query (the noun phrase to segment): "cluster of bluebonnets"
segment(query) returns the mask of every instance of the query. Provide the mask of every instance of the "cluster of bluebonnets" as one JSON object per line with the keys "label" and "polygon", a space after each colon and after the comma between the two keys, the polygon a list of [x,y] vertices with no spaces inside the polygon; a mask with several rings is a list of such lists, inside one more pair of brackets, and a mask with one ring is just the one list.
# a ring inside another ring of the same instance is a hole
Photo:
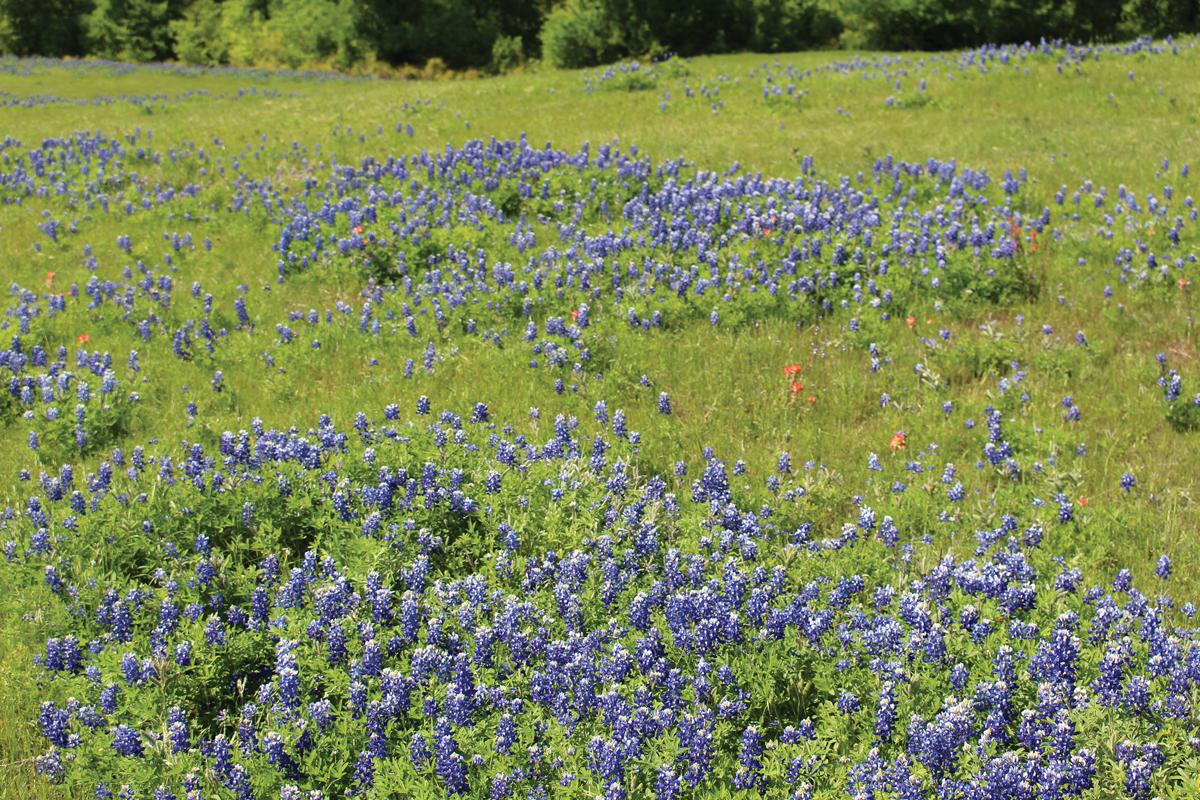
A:
{"label": "cluster of bluebonnets", "polygon": [[40,57],[17,57],[5,54],[0,56],[0,73],[18,76],[30,76],[54,70],[68,70],[83,77],[92,76],[120,76],[134,74],[155,74],[185,77],[192,77],[216,75],[230,75],[242,80],[257,81],[275,80],[281,77],[317,81],[329,80],[354,82],[364,80],[358,77],[320,70],[298,70],[239,67],[190,65],[174,62],[133,63],[99,58],[67,59]]}
{"label": "cluster of bluebonnets", "polygon": [[[1115,267],[1102,296],[1147,291],[1178,298],[1197,268],[1189,166],[1162,162],[1147,192],[1080,181],[1034,204],[1023,169],[996,176],[949,161],[880,158],[858,175],[825,176],[807,159],[796,177],[706,171],[608,144],[569,151],[498,139],[331,163],[298,143],[261,143],[230,154],[217,142],[159,147],[144,129],[118,138],[87,131],[37,143],[0,142],[0,204],[55,207],[39,220],[36,247],[74,243],[92,275],[86,283],[15,286],[2,322],[0,424],[26,432],[31,466],[19,474],[20,496],[0,513],[1,579],[37,580],[52,599],[36,664],[45,696],[36,722],[47,743],[37,770],[83,797],[167,800],[424,796],[545,797],[1048,798],[1163,795],[1199,751],[1200,635],[1192,603],[1170,598],[1171,560],[1163,555],[1150,585],[1135,585],[1128,569],[1085,573],[1057,548],[1089,532],[1085,503],[1037,477],[1087,453],[1072,428],[1087,411],[1087,398],[1054,397],[1061,423],[1043,432],[1024,415],[1026,369],[1058,369],[1089,357],[1088,334],[1017,320],[1005,331],[984,331],[982,363],[1007,359],[1005,335],[1035,338],[1041,360],[997,371],[992,402],[964,408],[948,385],[962,328],[917,331],[925,356],[910,367],[970,437],[967,461],[902,435],[863,449],[861,473],[840,478],[782,451],[766,473],[706,448],[699,469],[646,462],[643,426],[677,414],[669,388],[642,375],[645,403],[625,409],[605,395],[612,339],[696,326],[723,329],[777,320],[838,325],[876,371],[892,361],[871,336],[929,309],[975,311],[1038,296],[1044,254],[1062,246]],[[514,352],[513,368],[545,381],[545,402],[522,419],[494,419],[484,385],[467,408],[444,408],[437,397],[271,428],[261,423],[181,442],[134,441],[128,431],[156,377],[143,373],[143,353],[215,364],[207,392],[229,392],[221,359],[231,340],[250,341],[266,367],[316,357],[328,336],[364,337],[398,375],[434,370],[468,339]],[[202,232],[213,217],[258,220],[278,268],[257,287],[207,287],[187,274],[219,245]],[[270,284],[321,271],[360,279],[356,301],[291,311],[271,306]],[[128,264],[101,263],[87,243],[90,223],[166,211],[176,228],[152,243],[119,236]],[[63,315],[81,321],[102,313],[134,333],[140,348],[119,355],[93,349],[85,333],[70,344],[48,344]],[[1166,354],[1159,383],[1169,410],[1192,402]],[[565,392],[596,398],[586,418],[555,412]],[[967,54],[968,65],[1024,58],[1030,47]],[[276,178],[279,160],[297,166],[300,182]],[[1066,51],[1072,64],[1100,51]],[[1132,470],[1119,490],[1140,491]]]}
{"label": "cluster of bluebonnets", "polygon": [[[52,780],[96,779],[99,797],[328,797],[393,792],[425,781],[445,793],[511,798],[576,786],[584,796],[677,796],[721,787],[809,797],[821,785],[858,796],[1073,797],[1098,783],[1097,731],[1112,726],[1125,735],[1116,751],[1129,796],[1143,797],[1168,754],[1195,750],[1196,630],[1185,626],[1196,609],[1141,593],[1124,570],[1095,587],[1041,545],[1049,530],[1072,524],[1071,504],[1002,512],[969,558],[925,561],[932,549],[917,532],[861,501],[839,530],[820,532],[802,518],[806,470],[780,455],[772,504],[746,509],[735,498],[740,469],[712,455],[695,479],[634,475],[638,438],[621,410],[598,405],[594,420],[555,418],[530,437],[492,420],[483,402],[461,416],[421,400],[416,408],[359,415],[344,431],[325,418],[307,430],[230,432],[211,450],[194,443],[158,453],[114,450],[93,473],[41,475],[22,508],[7,510],[8,561],[37,568],[73,619],[36,660],[64,701],[43,703],[38,722],[51,747],[39,767]],[[941,469],[940,503],[951,514],[962,491],[951,466],[923,457],[880,470]],[[82,558],[106,578],[79,583],[72,578]],[[979,438],[994,441],[998,420]]]}
{"label": "cluster of bluebonnets", "polygon": [[[814,67],[803,67],[779,60],[766,61],[743,77],[721,72],[712,80],[696,81],[687,59],[672,55],[645,63],[633,59],[583,73],[583,92],[664,90],[658,108],[667,113],[675,102],[708,102],[714,116],[726,108],[720,92],[723,85],[737,86],[744,80],[760,83],[762,100],[769,106],[801,110],[807,85],[818,79],[858,77],[863,80],[890,83],[892,92],[884,100],[890,108],[902,103],[906,90],[920,96],[928,103],[927,79],[938,77],[951,81],[971,78],[1003,70],[1029,74],[1029,68],[1035,60],[1052,59],[1059,74],[1083,75],[1089,63],[1115,58],[1133,59],[1158,54],[1178,54],[1182,48],[1194,48],[1195,39],[1155,41],[1145,36],[1132,42],[1110,45],[1076,45],[1059,41],[1002,45],[985,45],[971,50],[925,55],[887,54],[868,57],[857,53]],[[1130,69],[1129,79],[1134,81],[1137,71]]]}
{"label": "cluster of bluebonnets", "polygon": [[87,97],[67,97],[46,94],[26,95],[0,91],[0,107],[32,108],[50,105],[107,106],[126,103],[147,112],[162,109],[173,103],[191,100],[208,100],[217,97],[226,97],[236,99],[248,96],[279,97],[283,94],[277,90],[267,89],[260,92],[257,87],[252,86],[228,95],[215,95],[207,89],[188,90],[175,95],[162,94],[142,95],[103,95]]}

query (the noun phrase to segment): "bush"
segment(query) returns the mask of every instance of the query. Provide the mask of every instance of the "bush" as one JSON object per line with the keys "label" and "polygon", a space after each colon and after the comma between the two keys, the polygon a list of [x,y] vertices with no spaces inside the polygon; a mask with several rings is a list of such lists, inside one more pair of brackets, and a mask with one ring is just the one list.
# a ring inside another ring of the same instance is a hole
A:
{"label": "bush", "polygon": [[0,52],[11,53],[23,56],[35,55],[48,56],[76,55],[85,52],[84,32],[80,22],[88,6],[81,0],[0,0]]}
{"label": "bush", "polygon": [[844,29],[844,23],[836,11],[815,0],[751,0],[754,24],[748,44],[751,50],[770,52],[787,51],[827,45],[835,41]]}
{"label": "bush", "polygon": [[422,64],[433,58],[440,58],[452,69],[488,66],[493,44],[502,31],[496,13],[484,4],[466,0],[421,0],[417,2],[395,3],[390,0],[368,0],[363,5],[364,33],[380,57],[395,62]]}
{"label": "bush", "polygon": [[1123,35],[1151,35],[1156,37],[1200,31],[1200,3],[1195,0],[1132,0],[1123,5],[1120,11],[1124,28]]}
{"label": "bush", "polygon": [[264,13],[254,0],[230,0],[221,4],[221,34],[228,47],[228,63],[240,66],[250,66],[262,63],[259,43],[262,37],[262,27],[265,21]]}
{"label": "bush", "polygon": [[1170,401],[1166,405],[1165,417],[1170,425],[1177,431],[1192,431],[1200,429],[1200,396],[1193,398],[1182,398]]}
{"label": "bush", "polygon": [[543,58],[552,65],[564,68],[583,68],[613,61],[628,53],[628,48],[616,19],[609,12],[609,7],[601,0],[568,0],[547,14],[541,33]]}
{"label": "bush", "polygon": [[240,66],[285,66],[293,69],[316,65],[331,65],[341,69],[349,69],[365,60],[370,52],[359,36],[358,6],[351,0],[275,0],[263,12],[253,0],[234,0],[222,3],[215,0],[198,0],[187,9],[182,18],[170,25],[177,57],[188,63],[206,65],[232,64]]}
{"label": "bush", "polygon": [[987,3],[983,0],[970,0],[952,3],[945,0],[862,0],[854,6],[862,26],[861,32],[868,46],[881,49],[918,49],[931,50],[955,48],[982,41],[987,27]]}
{"label": "bush", "polygon": [[651,1],[634,3],[626,0],[567,0],[548,14],[542,30],[543,57],[555,66],[577,68],[607,63],[631,55],[676,53],[684,56],[746,49],[771,52],[827,45],[836,41],[844,27],[841,16],[821,0],[716,0],[687,4]]}
{"label": "bush", "polygon": [[636,25],[640,25],[646,33],[642,41],[630,42],[634,52],[648,51],[655,43],[665,52],[675,52],[685,56],[704,53],[721,52],[747,47],[749,34],[754,24],[754,8],[744,0],[705,0],[689,3],[680,3],[669,0],[641,0],[637,2],[608,0],[614,19],[628,21],[625,36],[630,37]]}
{"label": "bush", "polygon": [[85,27],[90,54],[110,59],[139,62],[164,59],[170,57],[172,44],[169,24],[173,9],[169,3],[150,0],[98,0],[86,20]]}
{"label": "bush", "polygon": [[525,61],[523,42],[520,37],[501,35],[493,42],[491,68],[497,72],[507,72],[515,69],[523,65]]}
{"label": "bush", "polygon": [[1058,38],[1082,43],[1200,31],[1200,2],[1193,0],[730,0],[485,0],[182,0],[0,0],[0,51],[23,55],[89,55],[131,61],[177,58],[191,64],[302,67],[316,64],[350,70],[366,63],[418,66],[439,58],[451,70],[511,71],[540,49],[549,64],[576,69],[610,63],[631,56],[692,55],[744,50],[763,52],[793,51],[837,44],[893,50],[933,50]]}
{"label": "bush", "polygon": [[[433,58],[440,58],[453,70],[491,67],[497,41],[501,38],[520,40],[522,57],[536,50],[538,32],[549,3],[545,0],[411,0],[401,3],[389,0],[357,0],[361,10],[361,36],[375,50],[378,57],[391,63],[422,64]],[[501,45],[509,55],[514,54],[513,43],[509,41]]]}
{"label": "bush", "polygon": [[176,56],[185,63],[208,66],[214,66],[229,63],[229,42],[223,27],[223,6],[214,0],[199,0],[186,10],[183,17],[170,23],[170,32],[174,39]]}
{"label": "bush", "polygon": [[293,68],[316,64],[331,64],[342,69],[349,68],[363,59],[366,49],[358,38],[357,9],[353,0],[276,0],[271,3],[269,17],[264,24],[262,44],[267,61]]}
{"label": "bush", "polygon": [[866,46],[895,50],[914,49],[937,50],[991,43],[1007,43],[1059,38],[1080,42],[1103,41],[1147,35],[1158,36],[1196,31],[1200,24],[1200,5],[1193,0],[1078,0],[1050,3],[1038,0],[860,0],[849,0],[843,10],[856,21],[857,33]]}

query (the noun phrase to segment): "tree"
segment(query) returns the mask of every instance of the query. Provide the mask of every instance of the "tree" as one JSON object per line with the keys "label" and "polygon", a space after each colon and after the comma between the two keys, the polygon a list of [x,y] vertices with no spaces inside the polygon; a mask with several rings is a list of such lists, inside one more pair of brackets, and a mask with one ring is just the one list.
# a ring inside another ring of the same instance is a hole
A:
{"label": "tree", "polygon": [[80,55],[85,52],[82,19],[91,8],[87,0],[0,0],[0,50],[23,56],[37,55],[48,56]]}
{"label": "tree", "polygon": [[170,0],[96,0],[95,6],[85,19],[85,27],[89,54],[116,60],[141,62],[168,59],[172,54],[172,38],[168,23],[179,15],[179,4]]}

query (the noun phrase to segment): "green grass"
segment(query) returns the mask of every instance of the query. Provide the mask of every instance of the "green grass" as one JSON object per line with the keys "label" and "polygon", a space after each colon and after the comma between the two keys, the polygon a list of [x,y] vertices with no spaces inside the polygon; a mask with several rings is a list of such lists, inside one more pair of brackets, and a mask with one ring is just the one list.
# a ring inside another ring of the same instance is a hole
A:
{"label": "green grass", "polygon": [[[0,133],[33,148],[42,140],[88,129],[119,137],[148,129],[159,152],[194,142],[291,191],[329,165],[494,137],[572,149],[620,140],[659,161],[679,156],[696,168],[795,177],[807,155],[824,179],[870,171],[875,158],[946,159],[999,176],[1027,168],[1029,212],[1049,206],[1059,185],[1127,186],[1141,198],[1172,182],[1180,195],[1197,191],[1178,177],[1179,166],[1200,154],[1200,48],[1184,46],[1177,55],[1106,56],[1060,75],[1052,58],[1040,57],[984,73],[947,66],[920,76],[879,78],[817,70],[847,54],[739,55],[697,59],[642,91],[586,91],[582,72],[541,72],[467,81],[397,82],[70,66],[0,62],[6,93],[79,98],[168,96],[161,103],[56,104],[0,108]],[[922,306],[912,331],[899,320],[856,335],[846,329],[847,313],[811,325],[776,316],[712,330],[705,318],[664,333],[611,335],[604,397],[631,410],[646,441],[639,466],[668,473],[681,452],[694,475],[704,446],[760,475],[771,471],[780,450],[822,463],[853,487],[863,484],[867,451],[885,454],[892,433],[906,431],[912,451],[936,441],[943,457],[967,471],[978,457],[977,434],[964,431],[962,421],[997,399],[997,379],[1013,357],[1030,366],[1022,387],[1035,399],[1027,421],[1090,450],[1086,459],[1065,455],[1060,484],[1069,495],[1089,497],[1087,539],[1059,533],[1058,551],[1098,581],[1127,565],[1139,581],[1153,581],[1153,560],[1165,551],[1180,565],[1172,590],[1176,598],[1200,598],[1200,573],[1183,567],[1198,560],[1200,447],[1166,420],[1153,355],[1165,351],[1194,387],[1199,373],[1195,290],[1125,289],[1111,260],[1117,245],[1078,227],[1028,259],[1043,281],[1038,297],[961,308]],[[85,331],[97,350],[141,352],[143,401],[111,443],[206,441],[259,415],[267,425],[307,427],[323,412],[346,422],[357,411],[397,403],[407,411],[421,394],[460,410],[485,397],[496,420],[523,421],[531,405],[588,418],[597,394],[553,395],[547,372],[527,370],[527,347],[492,348],[475,337],[443,335],[438,346],[461,348],[434,373],[403,381],[397,373],[407,357],[419,359],[425,338],[363,340],[353,314],[341,325],[320,328],[321,350],[309,350],[304,323],[295,323],[299,343],[278,351],[275,369],[262,366],[263,332],[291,311],[359,303],[365,277],[350,269],[312,269],[276,285],[275,233],[264,213],[226,214],[229,179],[165,161],[138,168],[146,181],[196,182],[213,205],[206,221],[158,211],[129,218],[38,196],[0,207],[0,271],[7,282],[35,289],[87,284],[83,247],[89,242],[105,278],[138,259],[157,266],[169,249],[163,233],[189,231],[214,246],[177,255],[176,304],[191,309],[186,287],[199,280],[226,317],[242,283],[259,332],[234,331],[217,355],[179,363],[162,337],[143,347],[112,305],[38,322],[44,342],[70,344]],[[35,724],[42,680],[31,664],[46,635],[36,622],[39,586],[0,587],[0,798],[52,798],[62,794],[33,776],[32,759],[45,748]],[[22,495],[13,478],[19,468],[54,469],[27,449],[25,425],[0,426],[0,498],[6,505]],[[763,99],[762,64],[815,70],[796,84],[803,100]],[[79,228],[55,245],[38,231],[43,209]],[[944,327],[969,348],[932,354],[917,339]],[[808,403],[790,402],[781,367],[801,363]],[[684,82],[719,87],[721,108],[684,96]],[[995,503],[985,488],[967,500],[968,516],[984,520]],[[1084,414],[1075,427],[1062,425],[1058,399],[1070,393]],[[925,362],[947,382],[940,390],[922,386],[911,365]],[[669,389],[675,413],[666,419],[652,413],[659,388]],[[1117,481],[1128,468],[1138,474],[1139,490],[1126,498]],[[831,490],[829,521],[846,511],[848,497]],[[223,370],[228,390],[217,396],[208,389],[214,368]],[[869,372],[871,340],[892,363]],[[184,406],[199,404],[199,423],[189,428]],[[135,241],[132,257],[116,247],[121,233]],[[1074,347],[1075,331],[1085,330],[1090,348]],[[959,409],[949,420],[939,410],[947,398]],[[295,142],[309,154],[305,161],[288,156]],[[1061,341],[1043,346],[1042,323]],[[413,125],[413,137],[396,132],[397,123]],[[1170,176],[1157,174],[1163,158],[1171,161]],[[552,228],[541,225],[539,240],[552,241]],[[1122,246],[1137,235],[1118,230]],[[909,70],[924,56],[906,54]],[[654,389],[637,385],[644,372]]]}

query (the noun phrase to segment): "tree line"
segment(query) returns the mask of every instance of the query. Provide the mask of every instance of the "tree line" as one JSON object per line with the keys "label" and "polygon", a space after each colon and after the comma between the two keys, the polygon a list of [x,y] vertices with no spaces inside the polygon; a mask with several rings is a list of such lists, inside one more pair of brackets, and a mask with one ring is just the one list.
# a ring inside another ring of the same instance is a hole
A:
{"label": "tree line", "polygon": [[1200,0],[179,0],[0,0],[0,51],[17,55],[86,56],[133,62],[175,60],[191,64],[305,68],[316,67],[360,71],[403,65],[423,66],[426,71],[457,70],[508,71],[535,59],[560,67],[587,67],[624,58],[673,52],[684,56],[735,51],[779,52],[838,46],[895,50],[931,50],[1055,38],[1085,43],[1200,31]]}

